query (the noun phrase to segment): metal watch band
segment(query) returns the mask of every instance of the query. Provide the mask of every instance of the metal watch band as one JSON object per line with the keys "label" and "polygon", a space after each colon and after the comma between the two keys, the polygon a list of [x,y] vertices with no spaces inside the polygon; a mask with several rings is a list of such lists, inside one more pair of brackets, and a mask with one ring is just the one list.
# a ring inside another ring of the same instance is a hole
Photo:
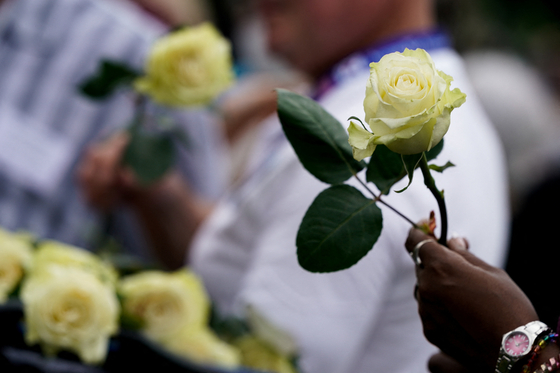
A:
{"label": "metal watch band", "polygon": [[538,337],[550,329],[547,325],[539,321],[532,321],[525,325],[517,328],[503,335],[503,337],[499,355],[496,365],[495,369],[495,373],[509,373],[516,362],[522,358],[526,355],[512,357],[504,350],[503,343],[506,339],[508,335],[514,332],[523,332],[527,334],[530,340],[531,345],[533,346]]}

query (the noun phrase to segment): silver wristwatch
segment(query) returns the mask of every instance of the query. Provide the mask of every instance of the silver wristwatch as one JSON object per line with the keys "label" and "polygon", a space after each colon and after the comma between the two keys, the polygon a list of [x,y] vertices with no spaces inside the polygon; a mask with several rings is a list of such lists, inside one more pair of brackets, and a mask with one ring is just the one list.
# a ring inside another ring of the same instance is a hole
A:
{"label": "silver wristwatch", "polygon": [[495,373],[509,373],[516,362],[528,355],[531,350],[533,345],[539,336],[552,331],[547,325],[539,321],[532,321],[525,325],[517,328],[503,335],[500,351],[495,370]]}

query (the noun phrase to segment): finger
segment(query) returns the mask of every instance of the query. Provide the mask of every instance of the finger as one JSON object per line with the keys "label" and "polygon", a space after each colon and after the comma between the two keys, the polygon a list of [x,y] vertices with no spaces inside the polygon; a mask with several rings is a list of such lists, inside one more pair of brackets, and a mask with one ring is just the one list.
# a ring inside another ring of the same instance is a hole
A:
{"label": "finger", "polygon": [[412,251],[417,244],[425,240],[432,239],[434,239],[434,237],[426,234],[425,233],[418,229],[412,228],[409,232],[409,234],[405,243],[405,248],[406,246],[407,251],[412,252]]}
{"label": "finger", "polygon": [[422,322],[424,334],[429,341],[438,347],[443,351],[461,361],[480,355],[482,348],[470,334],[454,317],[445,307],[439,304],[426,301],[419,294],[419,305],[418,309]]}
{"label": "finger", "polygon": [[447,241],[447,246],[452,250],[457,251],[468,250],[469,246],[469,243],[465,238],[461,237],[453,237]]}
{"label": "finger", "polygon": [[443,261],[447,261],[450,253],[450,250],[446,247],[440,244],[433,238],[429,238],[430,236],[426,236],[428,238],[418,243],[417,242],[416,246],[412,249],[417,251],[417,254],[424,266],[433,264],[435,262]]}
{"label": "finger", "polygon": [[99,187],[99,181],[96,176],[98,167],[98,159],[96,147],[90,147],[85,152],[82,160],[77,171],[77,176],[78,182],[87,201],[91,204],[96,204]]}
{"label": "finger", "polygon": [[102,210],[106,210],[112,207],[118,199],[119,192],[118,187],[118,173],[122,167],[120,166],[122,155],[128,142],[128,135],[124,134],[118,134],[104,142],[95,144],[89,147],[84,154],[83,160],[78,171],[78,179],[86,200],[92,206]]}
{"label": "finger", "polygon": [[468,252],[469,244],[466,239],[459,237],[454,238],[450,239],[447,243],[450,250],[455,252],[461,256],[471,264],[478,267],[488,270],[492,270],[495,268],[479,258],[469,251]]}

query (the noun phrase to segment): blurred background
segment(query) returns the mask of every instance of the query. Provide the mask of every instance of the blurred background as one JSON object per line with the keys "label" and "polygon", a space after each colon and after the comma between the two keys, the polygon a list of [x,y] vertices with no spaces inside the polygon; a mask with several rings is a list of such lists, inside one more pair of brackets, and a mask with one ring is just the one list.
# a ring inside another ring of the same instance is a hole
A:
{"label": "blurred background", "polygon": [[[559,168],[560,148],[557,144],[560,137],[559,95],[560,90],[560,13],[553,0],[437,0],[439,24],[450,33],[456,48],[465,58],[472,81],[504,144],[508,164],[511,190],[512,213],[518,211],[528,193]],[[243,83],[248,76],[268,79],[247,79],[251,88],[262,84],[263,90],[274,84],[294,84],[301,76],[294,77],[287,66],[267,53],[265,45],[265,32],[253,9],[253,0],[176,0],[199,10],[191,12],[190,18],[185,15],[184,21],[189,23],[205,19],[212,20],[233,43],[237,69]],[[253,126],[231,124],[241,133]],[[135,0],[140,3],[157,2],[146,0]]]}

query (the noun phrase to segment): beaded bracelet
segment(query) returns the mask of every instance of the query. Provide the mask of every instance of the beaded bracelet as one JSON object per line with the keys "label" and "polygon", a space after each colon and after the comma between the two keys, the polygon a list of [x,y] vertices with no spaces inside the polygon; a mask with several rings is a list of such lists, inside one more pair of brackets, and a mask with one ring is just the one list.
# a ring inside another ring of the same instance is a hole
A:
{"label": "beaded bracelet", "polygon": [[[547,335],[539,340],[534,346],[529,359],[527,363],[523,367],[521,371],[523,373],[529,373],[529,372],[537,357],[548,344],[550,342],[556,343],[558,337],[557,333],[552,332]],[[555,364],[557,364],[556,361],[555,359]],[[556,370],[558,369],[553,369]]]}
{"label": "beaded bracelet", "polygon": [[543,373],[552,372],[556,371],[560,369],[560,354],[558,357],[554,358],[550,358],[548,362],[541,364],[542,365],[533,372],[534,373]]}

